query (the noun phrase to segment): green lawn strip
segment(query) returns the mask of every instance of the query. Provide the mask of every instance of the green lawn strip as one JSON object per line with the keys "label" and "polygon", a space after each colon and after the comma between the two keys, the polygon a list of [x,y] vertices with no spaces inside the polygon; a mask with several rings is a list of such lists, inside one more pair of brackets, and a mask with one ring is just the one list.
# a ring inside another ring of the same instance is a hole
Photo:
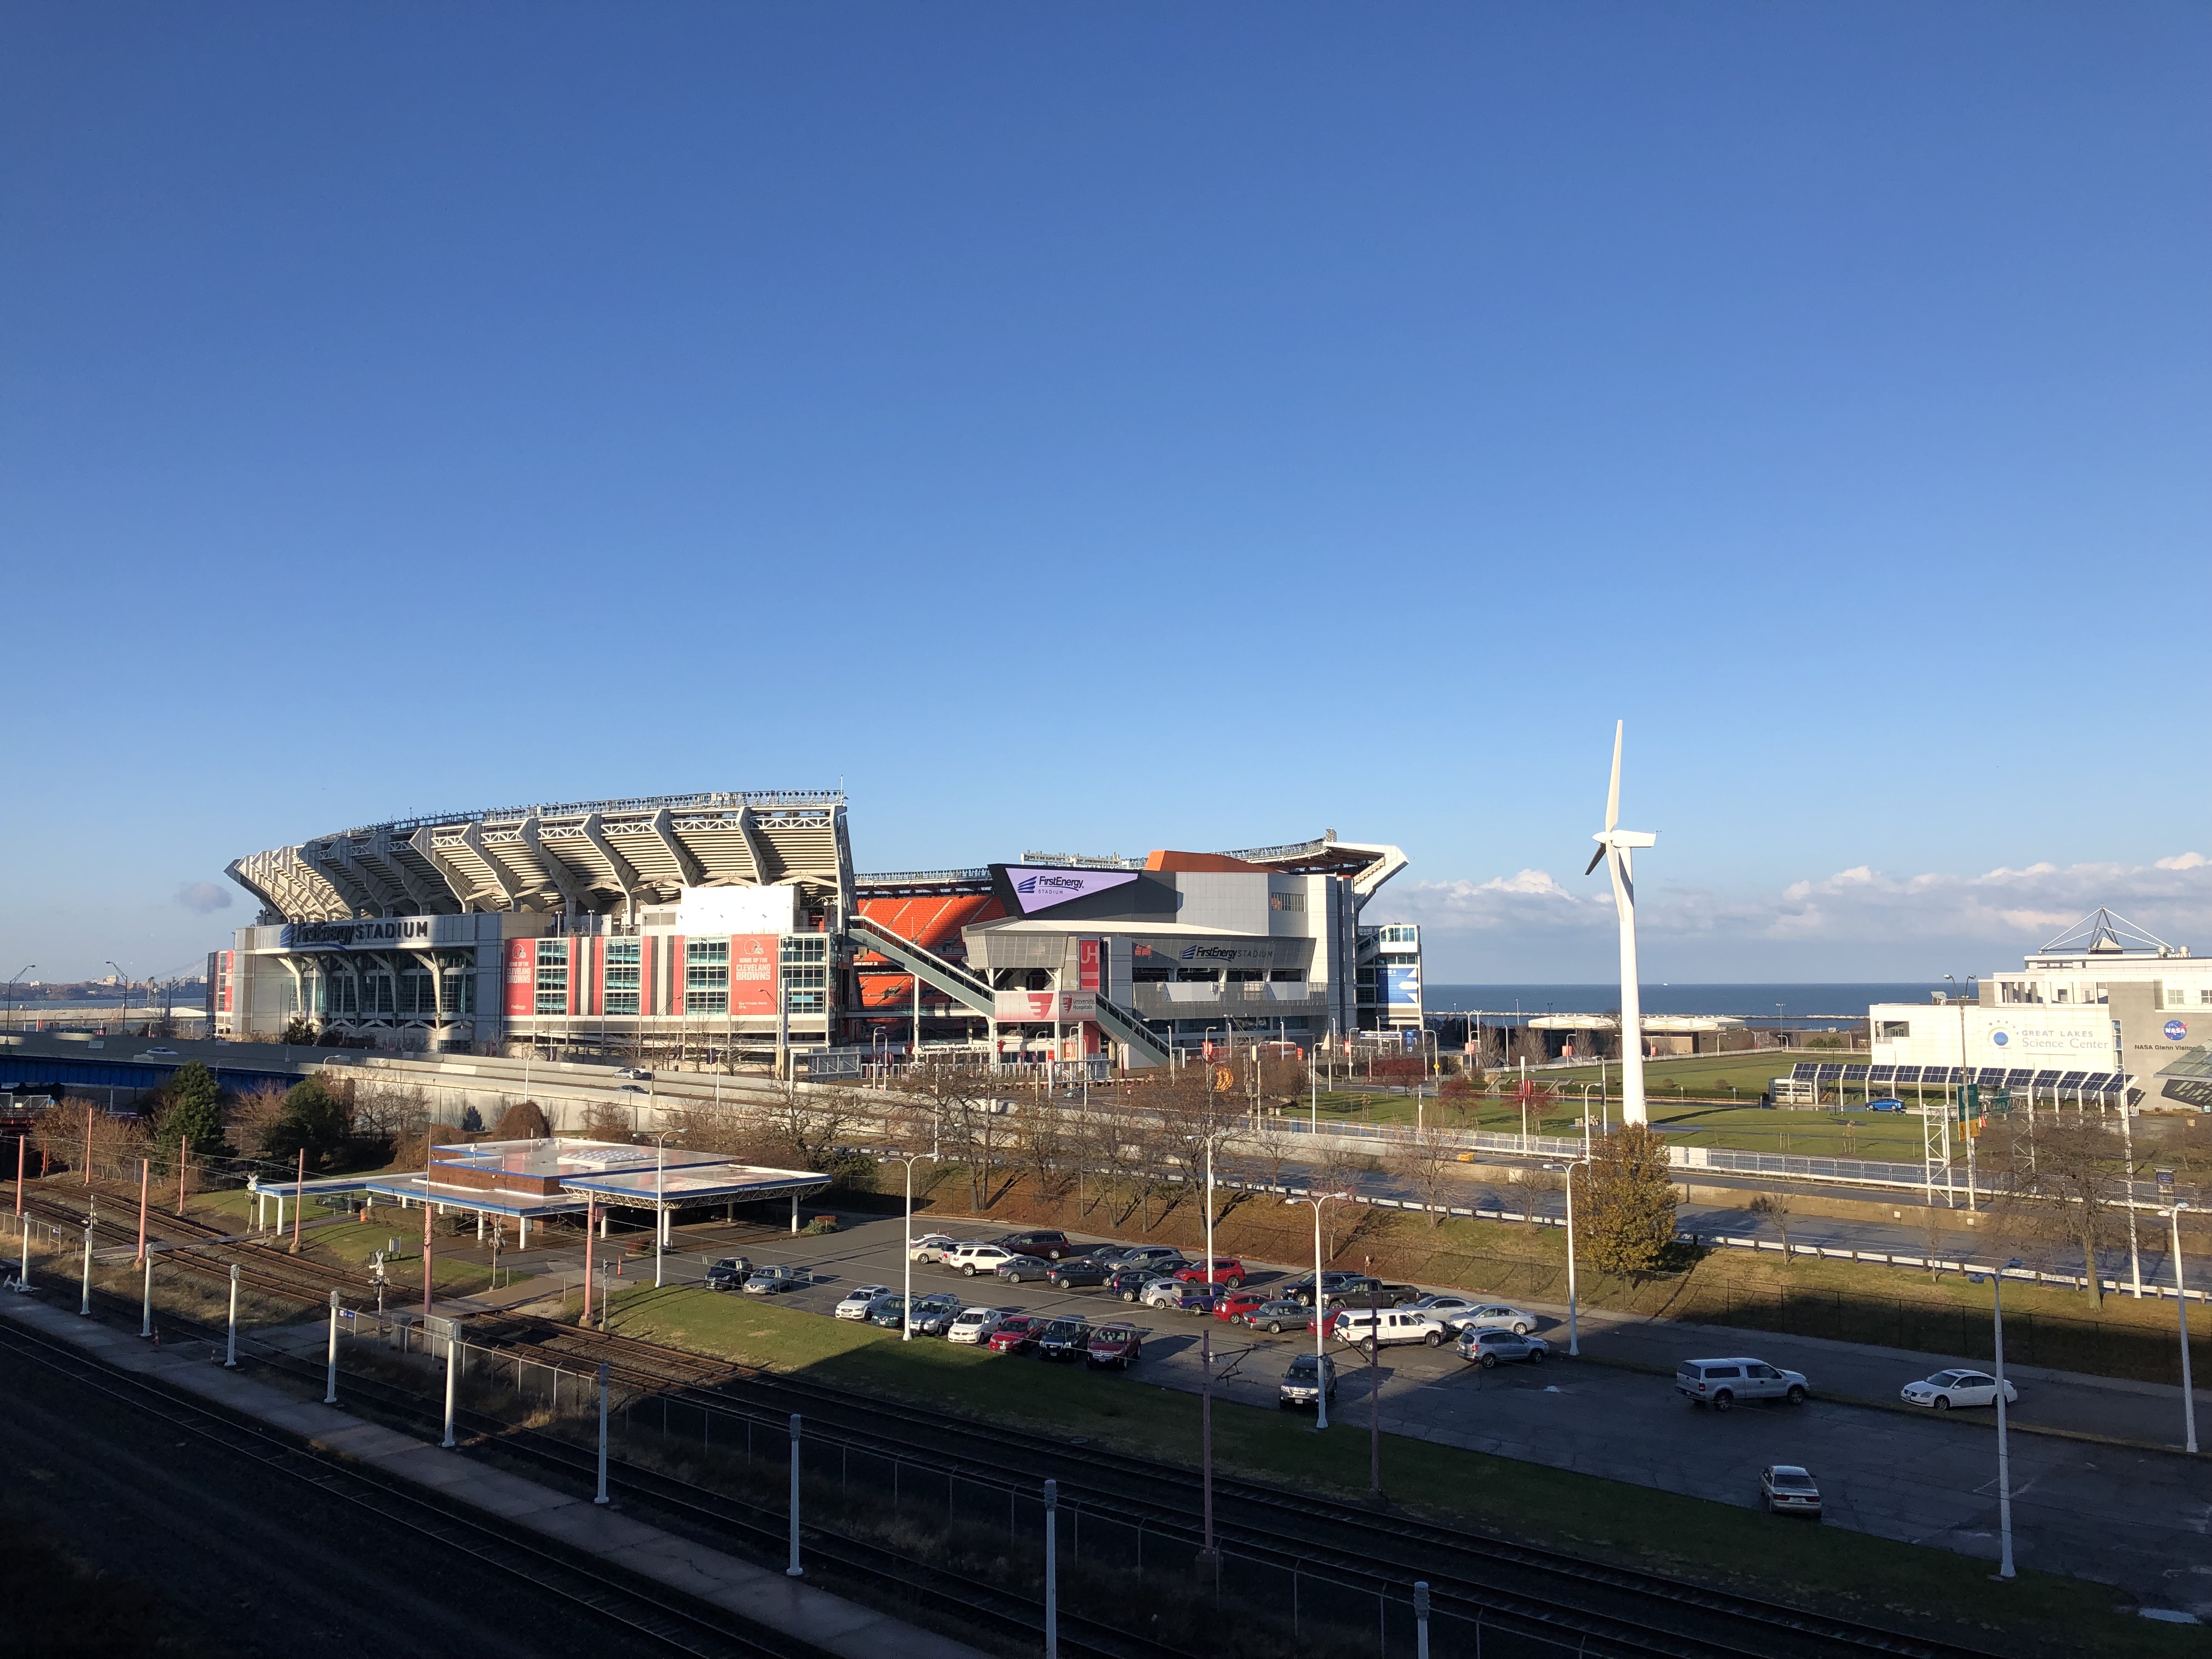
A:
{"label": "green lawn strip", "polygon": [[[1382,1479],[1395,1503],[1461,1527],[1911,1632],[2016,1654],[2160,1655],[2202,1651],[2201,1637],[2116,1614],[2110,1588],[2028,1571],[2008,1588],[1990,1584],[1988,1563],[1848,1530],[1781,1521],[1749,1510],[1386,1433]],[[1194,1395],[1127,1377],[995,1355],[775,1306],[694,1289],[620,1292],[610,1310],[612,1330],[754,1366],[818,1377],[829,1384],[1185,1463],[1195,1461],[1200,1403]],[[1360,1425],[1316,1437],[1307,1417],[1217,1401],[1213,1426],[1218,1467],[1254,1479],[1358,1498],[1366,1491],[1368,1440]]]}

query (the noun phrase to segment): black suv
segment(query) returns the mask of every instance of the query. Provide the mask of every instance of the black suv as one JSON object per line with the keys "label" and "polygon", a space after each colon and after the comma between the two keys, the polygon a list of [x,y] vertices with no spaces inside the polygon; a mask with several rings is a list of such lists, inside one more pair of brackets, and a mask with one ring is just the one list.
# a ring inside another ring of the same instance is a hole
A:
{"label": "black suv", "polygon": [[1078,1252],[1063,1231],[1039,1230],[1005,1235],[992,1242],[1016,1254],[1025,1254],[1055,1261]]}
{"label": "black suv", "polygon": [[1050,1361],[1085,1358],[1093,1329],[1086,1320],[1080,1318],[1060,1318],[1053,1321],[1036,1340],[1036,1350],[1042,1358]]}
{"label": "black suv", "polygon": [[705,1281],[708,1289],[719,1291],[739,1291],[754,1270],[754,1265],[746,1258],[739,1256],[718,1260],[708,1267]]}

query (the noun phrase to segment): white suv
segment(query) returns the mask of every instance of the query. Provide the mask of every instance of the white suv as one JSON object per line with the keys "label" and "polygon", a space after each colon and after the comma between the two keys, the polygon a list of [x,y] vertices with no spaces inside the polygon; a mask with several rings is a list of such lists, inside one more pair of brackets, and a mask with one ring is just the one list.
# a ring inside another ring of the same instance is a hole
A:
{"label": "white suv", "polygon": [[1341,1341],[1363,1346],[1419,1344],[1433,1347],[1442,1346],[1449,1334],[1443,1319],[1431,1313],[1412,1308],[1398,1308],[1371,1311],[1363,1309],[1346,1309],[1334,1315],[1331,1332]]}
{"label": "white suv", "polygon": [[945,1258],[946,1267],[974,1278],[980,1273],[994,1273],[1001,1264],[1012,1259],[1016,1253],[1000,1245],[984,1243],[967,1243],[957,1246]]}

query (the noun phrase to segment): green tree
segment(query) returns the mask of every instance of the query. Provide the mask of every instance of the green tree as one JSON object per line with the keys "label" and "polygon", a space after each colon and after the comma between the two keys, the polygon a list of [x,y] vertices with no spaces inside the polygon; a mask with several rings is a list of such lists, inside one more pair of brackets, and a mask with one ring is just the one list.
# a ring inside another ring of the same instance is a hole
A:
{"label": "green tree", "polygon": [[280,1115],[262,1137],[263,1156],[283,1159],[294,1158],[304,1149],[309,1164],[317,1169],[326,1167],[343,1148],[351,1129],[351,1105],[343,1091],[318,1077],[309,1077],[284,1093]]}
{"label": "green tree", "polygon": [[1600,1271],[1632,1277],[1657,1268],[1674,1232],[1676,1200],[1666,1145],[1647,1125],[1627,1124],[1598,1141],[1594,1148],[1588,1187],[1588,1222],[1582,1226],[1583,1242]]}
{"label": "green tree", "polygon": [[173,1149],[180,1139],[186,1141],[191,1154],[201,1156],[227,1154],[221,1091],[214,1076],[204,1063],[195,1059],[179,1068],[161,1091],[162,1104],[157,1119],[158,1146]]}

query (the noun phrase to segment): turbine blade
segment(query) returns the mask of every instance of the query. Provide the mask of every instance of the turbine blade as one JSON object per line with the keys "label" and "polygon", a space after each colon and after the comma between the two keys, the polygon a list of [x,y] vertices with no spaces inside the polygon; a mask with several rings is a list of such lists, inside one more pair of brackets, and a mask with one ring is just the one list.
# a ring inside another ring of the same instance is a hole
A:
{"label": "turbine blade", "polygon": [[1624,721],[1617,720],[1615,739],[1605,822],[1605,829],[1609,831],[1618,827],[1621,757]]}
{"label": "turbine blade", "polygon": [[1602,843],[1594,854],[1584,872],[1585,877],[1593,872],[1605,857],[1608,849]]}

